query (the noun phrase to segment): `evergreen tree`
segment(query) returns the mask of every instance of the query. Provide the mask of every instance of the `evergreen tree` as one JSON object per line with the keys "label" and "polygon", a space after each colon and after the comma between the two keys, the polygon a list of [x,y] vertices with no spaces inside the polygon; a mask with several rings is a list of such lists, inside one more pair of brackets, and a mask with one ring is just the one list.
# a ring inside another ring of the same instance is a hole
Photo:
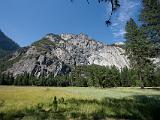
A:
{"label": "evergreen tree", "polygon": [[109,67],[111,68],[107,67],[106,68],[105,72],[106,70],[105,74],[101,75],[102,77],[102,83],[101,81],[100,86],[104,88],[107,87],[116,87],[120,86],[121,83],[120,80],[121,82],[120,77],[120,73],[118,69],[114,66]]}
{"label": "evergreen tree", "polygon": [[131,75],[131,70],[130,70],[126,67],[122,69],[120,75],[121,82],[121,86],[125,87],[129,87],[132,86],[131,78],[132,80]]}
{"label": "evergreen tree", "polygon": [[13,85],[18,85],[18,83],[17,76],[14,80]]}
{"label": "evergreen tree", "polygon": [[154,75],[154,79],[155,77],[153,84],[152,82],[152,86],[158,87],[159,85],[160,87],[160,67],[156,69]]}
{"label": "evergreen tree", "polygon": [[127,54],[131,64],[131,68],[135,69],[136,70],[138,75],[141,88],[144,88],[145,72],[153,65],[151,60],[150,59],[150,54],[151,56],[150,50],[151,52],[151,46],[152,46],[150,42],[146,37],[142,29],[139,28],[133,19],[129,19],[131,20],[127,22],[126,27],[126,36],[125,34],[126,42],[126,54]]}
{"label": "evergreen tree", "polygon": [[160,1],[158,0],[143,0],[143,8],[140,16],[140,20],[141,20],[143,25],[143,29],[148,38],[149,39],[155,44],[155,48],[154,55],[160,55]]}
{"label": "evergreen tree", "polygon": [[29,75],[29,79],[28,84],[32,86],[35,85],[35,82],[37,78],[33,75],[31,75],[33,74]]}
{"label": "evergreen tree", "polygon": [[0,74],[0,85],[2,85],[2,74]]}

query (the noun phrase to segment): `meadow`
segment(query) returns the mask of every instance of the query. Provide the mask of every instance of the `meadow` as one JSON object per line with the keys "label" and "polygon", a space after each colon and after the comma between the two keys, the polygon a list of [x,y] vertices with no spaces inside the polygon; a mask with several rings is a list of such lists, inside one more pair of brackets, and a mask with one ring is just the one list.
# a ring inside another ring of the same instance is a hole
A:
{"label": "meadow", "polygon": [[88,87],[26,87],[4,86],[0,86],[0,119],[4,120],[15,119],[37,120],[44,119],[61,119],[59,120],[66,119],[96,119],[94,120],[103,119],[143,119],[152,120],[160,118],[160,88],[150,88],[142,89],[134,87],[132,88],[108,88],[104,89],[100,88]]}

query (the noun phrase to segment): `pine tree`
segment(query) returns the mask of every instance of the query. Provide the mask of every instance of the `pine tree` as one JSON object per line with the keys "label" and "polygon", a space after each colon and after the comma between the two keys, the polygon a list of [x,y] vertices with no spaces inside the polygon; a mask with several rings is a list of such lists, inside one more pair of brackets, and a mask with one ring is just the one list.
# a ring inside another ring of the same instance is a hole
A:
{"label": "pine tree", "polygon": [[131,70],[128,69],[128,67],[124,67],[121,71],[120,76],[121,82],[121,86],[126,87],[130,87],[132,85],[131,78]]}
{"label": "pine tree", "polygon": [[140,19],[142,22],[143,29],[145,32],[145,33],[150,40],[155,44],[155,48],[153,56],[154,55],[160,55],[160,1],[158,0],[143,0],[143,8],[141,12]]}
{"label": "pine tree", "polygon": [[153,83],[152,82],[152,86],[156,86],[156,87],[160,86],[160,67],[156,69],[154,75],[155,79]]}
{"label": "pine tree", "polygon": [[145,74],[146,70],[149,70],[146,68],[150,68],[151,65],[152,67],[152,61],[150,59],[150,54],[151,56],[150,50],[151,52],[151,46],[152,46],[150,42],[146,37],[142,29],[140,29],[133,19],[129,19],[131,20],[127,22],[126,27],[126,36],[125,34],[126,42],[126,54],[127,54],[131,64],[131,68],[135,69],[136,70],[139,77],[139,80],[141,88],[144,88],[144,84]]}
{"label": "pine tree", "polygon": [[0,72],[0,85],[2,85],[2,74]]}

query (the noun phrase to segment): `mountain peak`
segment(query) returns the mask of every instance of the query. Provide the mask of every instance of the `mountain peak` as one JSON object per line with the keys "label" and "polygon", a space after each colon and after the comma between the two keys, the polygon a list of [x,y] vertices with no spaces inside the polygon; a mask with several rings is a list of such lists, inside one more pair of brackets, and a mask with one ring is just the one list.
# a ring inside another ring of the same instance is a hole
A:
{"label": "mountain peak", "polygon": [[77,36],[84,38],[89,38],[89,36],[88,35],[84,33],[81,33]]}

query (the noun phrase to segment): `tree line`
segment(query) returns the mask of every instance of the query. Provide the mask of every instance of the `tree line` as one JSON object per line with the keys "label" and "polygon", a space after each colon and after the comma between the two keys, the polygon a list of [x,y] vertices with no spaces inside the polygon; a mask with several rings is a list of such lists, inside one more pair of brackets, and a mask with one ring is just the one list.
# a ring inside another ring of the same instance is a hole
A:
{"label": "tree line", "polygon": [[[14,78],[12,74],[1,74],[0,77],[0,84],[3,85],[8,85],[27,86],[46,86],[65,87],[69,86],[82,87],[100,87],[104,88],[109,87],[132,87],[139,86],[139,81],[140,83],[138,76],[137,71],[133,69],[129,69],[126,67],[121,70],[118,70],[115,66],[109,67],[102,66],[96,65],[90,65],[88,66],[78,66],[69,74],[56,76],[55,78],[53,74],[51,74],[47,77],[42,75],[40,77],[36,77],[27,73],[25,73]],[[147,73],[144,79],[144,86],[152,87],[155,86],[160,86],[160,69],[157,69],[152,75]]]}

